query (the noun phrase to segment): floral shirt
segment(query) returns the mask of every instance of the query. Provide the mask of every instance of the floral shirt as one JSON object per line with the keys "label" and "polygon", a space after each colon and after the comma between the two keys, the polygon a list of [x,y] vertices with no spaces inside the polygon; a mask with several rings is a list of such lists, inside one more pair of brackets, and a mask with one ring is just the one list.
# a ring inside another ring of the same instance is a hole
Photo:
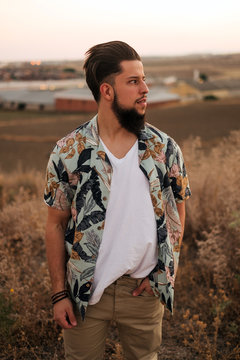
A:
{"label": "floral shirt", "polygon": [[[46,204],[56,209],[62,210],[71,209],[71,214],[65,234],[65,244],[69,258],[67,264],[67,279],[72,297],[84,319],[85,314],[91,292],[95,266],[104,229],[104,223],[111,187],[112,167],[98,136],[97,115],[92,120],[84,124],[62,139],[58,141],[50,157],[47,169],[45,193],[44,198]],[[171,312],[173,307],[174,284],[177,268],[179,253],[179,239],[181,232],[181,225],[177,209],[176,202],[181,202],[189,197],[191,193],[181,151],[173,139],[149,124],[146,124],[138,139],[138,147],[139,165],[149,182],[149,187],[156,220],[156,224],[158,248],[158,263],[148,276],[154,293],[167,307]]]}

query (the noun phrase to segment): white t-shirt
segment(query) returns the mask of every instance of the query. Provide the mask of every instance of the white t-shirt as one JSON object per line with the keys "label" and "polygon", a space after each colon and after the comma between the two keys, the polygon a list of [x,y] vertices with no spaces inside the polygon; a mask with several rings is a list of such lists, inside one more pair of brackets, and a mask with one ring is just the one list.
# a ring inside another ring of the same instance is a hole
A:
{"label": "white t-shirt", "polygon": [[157,239],[156,222],[152,202],[150,197],[149,184],[148,180],[139,167],[138,152],[138,140],[126,155],[120,159],[116,158],[106,147],[102,141],[102,143],[111,163],[113,170],[110,196],[107,208],[103,236],[99,251],[94,275],[93,288],[93,293],[88,304],[95,304],[100,300],[105,288],[111,284],[121,276],[129,273],[131,277],[140,278],[147,276],[157,263]]}

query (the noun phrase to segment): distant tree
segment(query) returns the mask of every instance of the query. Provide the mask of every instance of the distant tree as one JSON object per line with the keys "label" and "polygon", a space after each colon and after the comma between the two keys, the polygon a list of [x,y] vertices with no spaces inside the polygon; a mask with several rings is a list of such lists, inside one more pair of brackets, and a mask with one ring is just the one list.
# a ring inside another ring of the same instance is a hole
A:
{"label": "distant tree", "polygon": [[65,68],[64,67],[63,72],[71,73],[75,73],[77,71],[73,68]]}
{"label": "distant tree", "polygon": [[206,95],[202,98],[206,101],[214,101],[218,100],[218,97],[213,94],[208,94],[210,95]]}
{"label": "distant tree", "polygon": [[204,73],[200,73],[199,75],[199,79],[203,81],[203,82],[207,82],[208,80],[208,75]]}

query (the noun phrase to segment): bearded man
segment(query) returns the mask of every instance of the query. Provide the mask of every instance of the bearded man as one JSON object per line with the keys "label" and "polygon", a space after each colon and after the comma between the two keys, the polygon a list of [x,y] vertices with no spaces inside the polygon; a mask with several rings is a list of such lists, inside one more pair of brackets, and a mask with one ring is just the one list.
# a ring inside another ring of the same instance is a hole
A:
{"label": "bearded man", "polygon": [[136,51],[126,43],[119,41],[113,41],[94,46],[87,52],[84,67],[87,83],[98,105],[98,113],[93,119],[82,125],[64,138],[58,141],[50,157],[47,169],[47,180],[45,192],[45,201],[48,206],[48,217],[46,229],[46,249],[53,291],[52,300],[55,320],[64,330],[65,355],[67,360],[98,360],[103,358],[107,330],[112,319],[116,322],[126,360],[152,360],[157,358],[161,340],[164,305],[171,311],[173,307],[173,292],[180,247],[183,235],[185,218],[185,201],[190,195],[188,180],[180,148],[171,137],[145,122],[148,88],[146,84],[142,61]]}

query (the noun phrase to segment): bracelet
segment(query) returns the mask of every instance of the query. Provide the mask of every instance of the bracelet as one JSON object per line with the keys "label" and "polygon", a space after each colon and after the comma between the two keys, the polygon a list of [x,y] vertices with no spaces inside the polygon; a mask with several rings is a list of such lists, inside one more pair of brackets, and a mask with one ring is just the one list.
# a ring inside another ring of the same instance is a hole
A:
{"label": "bracelet", "polygon": [[52,305],[53,305],[62,300],[66,298],[69,298],[68,294],[67,294],[63,295],[63,296],[52,301]]}
{"label": "bracelet", "polygon": [[63,290],[59,292],[58,292],[51,296],[51,298],[52,304],[56,303],[56,302],[68,297],[69,297],[69,291],[67,290]]}
{"label": "bracelet", "polygon": [[63,290],[61,291],[56,293],[51,296],[52,301],[53,300],[58,297],[62,295],[68,294],[68,290]]}

